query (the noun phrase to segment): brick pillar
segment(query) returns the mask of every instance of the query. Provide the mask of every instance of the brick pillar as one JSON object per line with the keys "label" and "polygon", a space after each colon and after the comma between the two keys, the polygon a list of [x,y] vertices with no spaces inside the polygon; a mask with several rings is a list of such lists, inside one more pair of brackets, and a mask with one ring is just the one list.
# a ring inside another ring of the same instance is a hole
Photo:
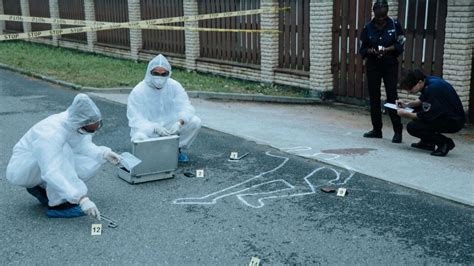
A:
{"label": "brick pillar", "polygon": [[[279,34],[262,33],[260,36],[261,62],[261,78],[260,78],[263,83],[273,83],[275,74],[274,71],[278,66],[279,52]],[[271,29],[278,29],[279,23],[279,13],[265,13],[260,15],[260,25],[262,30]],[[279,8],[279,0],[261,0],[261,8]]]}
{"label": "brick pillar", "polygon": [[[137,61],[138,59],[139,50],[142,48],[142,30],[140,29],[130,29],[130,55],[133,60]],[[129,21],[140,21],[141,17],[140,0],[128,0]]]}
{"label": "brick pillar", "polygon": [[472,17],[474,13],[474,1],[470,0],[448,0],[448,11],[446,21],[446,29],[444,46],[443,65],[443,78],[449,82],[455,89],[460,97],[466,111],[469,104],[469,97],[471,78],[472,59],[474,46],[474,21]]}
{"label": "brick pillar", "polygon": [[[388,0],[387,2],[389,6],[389,16],[395,19],[397,19],[399,15],[398,16],[399,12],[398,8],[399,4],[397,0]],[[406,26],[402,24],[404,23],[401,24],[404,26]]]}
{"label": "brick pillar", "polygon": [[[30,16],[29,1],[27,0],[20,0],[21,10],[22,16]],[[31,32],[31,23],[29,22],[23,22],[23,28],[24,32]]]}
{"label": "brick pillar", "polygon": [[[192,71],[196,69],[196,60],[200,54],[200,45],[199,32],[195,31],[185,31],[185,54],[186,56],[185,67],[188,71]],[[184,16],[189,16],[198,15],[198,5],[197,0],[183,0],[183,10]],[[190,22],[185,22],[185,27],[198,27],[198,21],[192,21]]]}
{"label": "brick pillar", "polygon": [[[58,0],[49,0],[50,17],[53,18],[60,18],[59,11],[59,7]],[[61,37],[59,36],[53,36],[52,39],[52,45],[57,46],[59,46],[58,39]],[[51,24],[52,30],[58,30],[61,28],[59,24]]]}
{"label": "brick pillar", "polygon": [[[0,20],[0,34],[3,34],[5,29],[5,22],[2,20]],[[0,14],[4,14],[3,1],[0,0]]]}
{"label": "brick pillar", "polygon": [[[94,0],[84,0],[84,4],[85,20],[91,21],[95,21],[95,11]],[[88,51],[93,53],[95,44],[97,41],[97,34],[94,30],[93,32],[87,32],[87,39]]]}
{"label": "brick pillar", "polygon": [[333,75],[331,72],[332,48],[332,35],[333,5],[333,0],[311,0],[310,5],[310,77],[310,93],[312,96],[319,97],[323,99],[333,98]]}

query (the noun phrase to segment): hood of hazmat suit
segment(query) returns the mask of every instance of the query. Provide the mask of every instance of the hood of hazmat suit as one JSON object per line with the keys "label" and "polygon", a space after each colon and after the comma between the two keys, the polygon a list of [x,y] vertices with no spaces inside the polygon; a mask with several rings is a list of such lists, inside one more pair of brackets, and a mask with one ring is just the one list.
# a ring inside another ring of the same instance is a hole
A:
{"label": "hood of hazmat suit", "polygon": [[50,206],[55,206],[65,202],[77,203],[81,197],[87,194],[87,188],[84,182],[94,175],[105,161],[103,154],[111,149],[104,146],[96,146],[92,141],[92,135],[82,135],[77,131],[81,127],[101,120],[101,113],[93,101],[86,94],[78,94],[69,108],[64,112],[52,115],[35,124],[20,140],[14,147],[12,156],[7,167],[7,179],[13,184],[29,188],[39,185],[46,188],[48,198]]}
{"label": "hood of hazmat suit", "polygon": [[[138,133],[144,134],[152,137],[154,128],[158,125],[165,126],[174,123],[180,118],[186,123],[190,121],[194,115],[195,111],[189,100],[189,97],[180,83],[171,78],[171,66],[166,58],[160,54],[151,60],[148,65],[144,80],[137,85],[129,95],[127,109],[127,115],[131,129],[131,139]],[[166,77],[151,76],[151,71],[157,67],[162,67],[169,71],[170,76]]]}

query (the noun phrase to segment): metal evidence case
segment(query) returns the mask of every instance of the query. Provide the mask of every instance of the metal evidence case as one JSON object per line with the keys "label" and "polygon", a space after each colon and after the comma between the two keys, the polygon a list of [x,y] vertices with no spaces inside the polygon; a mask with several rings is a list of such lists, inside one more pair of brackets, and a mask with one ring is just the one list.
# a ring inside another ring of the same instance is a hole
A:
{"label": "metal evidence case", "polygon": [[128,182],[132,184],[158,180],[170,178],[174,178],[174,171],[177,169],[178,163],[179,136],[174,135],[170,136],[149,139],[142,141],[132,142],[132,154],[143,162],[133,168],[129,171],[123,167],[118,168],[118,176]]}

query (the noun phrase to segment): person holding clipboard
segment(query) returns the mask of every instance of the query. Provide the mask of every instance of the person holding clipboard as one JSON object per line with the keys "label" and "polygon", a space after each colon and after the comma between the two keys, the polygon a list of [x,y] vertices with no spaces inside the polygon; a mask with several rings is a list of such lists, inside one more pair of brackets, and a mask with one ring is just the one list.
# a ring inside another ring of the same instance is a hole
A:
{"label": "person holding clipboard", "polygon": [[[397,112],[399,116],[414,119],[407,124],[407,132],[411,135],[420,138],[420,142],[411,144],[412,147],[430,151],[432,156],[446,156],[455,146],[454,140],[440,133],[454,133],[458,132],[463,128],[466,121],[465,113],[460,99],[457,93],[454,89],[451,84],[441,78],[433,76],[425,76],[421,70],[416,69],[407,71],[400,83],[401,88],[413,94],[421,92],[420,96],[417,100],[406,103],[400,101],[396,101],[398,108]],[[415,112],[409,112],[403,109],[406,107],[415,108]]]}

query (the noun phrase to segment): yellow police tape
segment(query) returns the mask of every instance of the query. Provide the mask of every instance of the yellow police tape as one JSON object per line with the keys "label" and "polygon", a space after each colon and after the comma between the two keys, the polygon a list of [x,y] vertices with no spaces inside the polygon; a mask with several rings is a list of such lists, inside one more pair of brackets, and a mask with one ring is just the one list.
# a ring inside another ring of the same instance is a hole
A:
{"label": "yellow police tape", "polygon": [[63,19],[39,17],[32,17],[12,15],[0,15],[0,20],[22,22],[44,23],[55,24],[62,24],[80,26],[87,26],[63,29],[59,29],[21,33],[13,33],[0,35],[0,41],[9,40],[27,39],[34,38],[86,32],[126,28],[152,29],[167,30],[179,30],[202,31],[233,32],[247,32],[270,33],[278,33],[278,30],[268,29],[263,30],[241,29],[200,28],[192,27],[169,26],[157,25],[164,24],[182,22],[187,22],[211,19],[253,15],[267,13],[277,13],[281,11],[289,10],[288,6],[281,8],[265,8],[249,10],[228,12],[217,13],[188,16],[165,18],[128,22],[115,23],[109,22],[78,20]]}

